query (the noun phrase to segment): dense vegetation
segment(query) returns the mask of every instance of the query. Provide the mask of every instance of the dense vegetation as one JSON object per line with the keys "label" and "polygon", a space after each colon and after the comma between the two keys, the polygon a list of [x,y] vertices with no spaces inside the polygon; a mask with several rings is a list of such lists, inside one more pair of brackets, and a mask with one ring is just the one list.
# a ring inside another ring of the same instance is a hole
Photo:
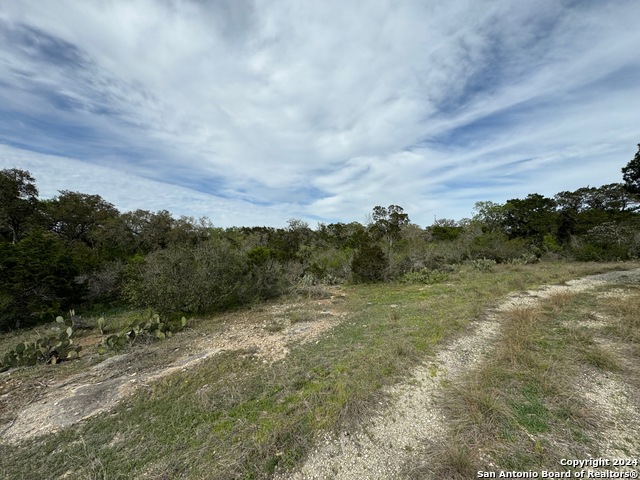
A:
{"label": "dense vegetation", "polygon": [[314,230],[301,220],[290,220],[285,228],[260,227],[216,229],[208,219],[174,218],[168,211],[153,212],[142,210],[122,213],[100,196],[62,190],[54,199],[40,199],[35,179],[29,172],[15,168],[0,171],[0,330],[9,330],[48,321],[68,308],[104,309],[117,305],[150,307],[164,314],[210,312],[277,296],[298,283],[374,282],[427,276],[454,263],[475,262],[479,269],[492,262],[525,263],[563,257],[584,261],[628,259],[640,257],[640,144],[637,154],[622,170],[624,182],[561,192],[551,198],[535,194],[501,203],[477,202],[475,217],[458,221],[443,219],[425,228],[412,224],[401,206],[375,207],[368,222],[321,224]]}

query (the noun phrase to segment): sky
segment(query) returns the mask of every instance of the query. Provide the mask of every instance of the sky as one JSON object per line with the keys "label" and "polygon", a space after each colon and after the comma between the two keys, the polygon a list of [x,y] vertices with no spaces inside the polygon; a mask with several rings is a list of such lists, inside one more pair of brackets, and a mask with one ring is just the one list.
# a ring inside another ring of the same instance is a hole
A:
{"label": "sky", "polygon": [[363,221],[375,205],[400,205],[416,224],[427,227],[436,219],[472,217],[475,201],[503,202],[535,193],[551,196],[561,191],[622,181],[620,169],[634,157],[640,137],[640,2],[636,0],[405,0],[255,0],[24,0],[0,2],[0,168],[21,168],[33,173],[42,198],[52,198],[62,189],[100,195],[122,211],[167,209],[176,216],[207,217],[219,227],[264,225],[284,228],[288,219],[302,219],[310,224]]}

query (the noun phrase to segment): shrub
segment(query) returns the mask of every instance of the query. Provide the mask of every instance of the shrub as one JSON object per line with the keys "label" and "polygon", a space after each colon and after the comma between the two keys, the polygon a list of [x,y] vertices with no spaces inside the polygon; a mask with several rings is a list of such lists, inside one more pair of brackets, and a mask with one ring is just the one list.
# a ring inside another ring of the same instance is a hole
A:
{"label": "shrub", "polygon": [[347,281],[351,278],[351,263],[353,256],[353,250],[349,248],[343,249],[330,248],[328,249],[314,251],[309,257],[306,270],[318,279],[327,283],[337,283]]}
{"label": "shrub", "polygon": [[356,282],[374,282],[383,280],[388,267],[388,260],[382,249],[377,245],[363,245],[355,254],[351,263],[351,267],[353,278]]}
{"label": "shrub", "polygon": [[139,307],[151,307],[163,313],[179,311],[190,312],[201,312],[220,309],[239,303],[241,295],[241,288],[247,268],[245,259],[240,250],[231,246],[227,241],[217,239],[202,243],[194,247],[175,247],[150,253],[134,270],[125,287],[125,294],[132,304]]}
{"label": "shrub", "polygon": [[505,234],[498,232],[489,232],[476,237],[470,245],[470,259],[492,259],[499,263],[506,262],[524,255],[537,253],[526,239],[520,238],[509,239]]}
{"label": "shrub", "polygon": [[475,259],[470,262],[473,267],[478,270],[487,272],[492,270],[492,268],[496,265],[496,261],[492,259],[482,258],[480,259]]}
{"label": "shrub", "polygon": [[[516,265],[523,265],[536,263],[540,261],[539,257],[532,253],[525,253],[519,257],[510,259],[510,263]],[[549,252],[552,253],[556,252]]]}
{"label": "shrub", "polygon": [[603,251],[601,247],[591,244],[586,243],[573,247],[572,252],[573,258],[578,261],[598,261],[602,260],[603,256]]}
{"label": "shrub", "polygon": [[247,253],[248,261],[250,265],[263,265],[273,257],[272,251],[268,248],[264,246],[253,246]]}
{"label": "shrub", "polygon": [[572,237],[570,244],[570,253],[575,260],[582,261],[602,261],[625,260],[636,256],[638,239],[637,228],[631,225],[627,225],[610,222],[611,223],[605,223],[591,229],[585,234],[578,237]]}
{"label": "shrub", "polygon": [[250,257],[225,239],[213,239],[194,246],[179,246],[151,253],[144,259],[131,262],[129,266],[128,278],[123,289],[127,299],[136,307],[150,307],[163,314],[178,312],[194,313],[221,310],[236,305],[249,303],[281,294],[290,286],[284,267],[278,262],[263,255],[264,251],[255,249],[250,252],[260,252]]}
{"label": "shrub", "polygon": [[117,301],[120,297],[121,291],[126,265],[123,261],[117,260],[106,263],[99,269],[91,273],[81,275],[75,278],[77,283],[85,286],[86,292],[84,300],[93,304],[97,302],[106,303]]}
{"label": "shrub", "polygon": [[544,235],[542,243],[543,243],[543,247],[546,251],[555,252],[559,252],[561,249],[556,239],[552,234],[548,233]]}
{"label": "shrub", "polygon": [[291,283],[287,277],[284,266],[276,260],[269,259],[262,263],[252,265],[247,273],[242,279],[238,287],[238,296],[240,303],[246,304],[261,300],[272,298],[282,294],[291,288]]}

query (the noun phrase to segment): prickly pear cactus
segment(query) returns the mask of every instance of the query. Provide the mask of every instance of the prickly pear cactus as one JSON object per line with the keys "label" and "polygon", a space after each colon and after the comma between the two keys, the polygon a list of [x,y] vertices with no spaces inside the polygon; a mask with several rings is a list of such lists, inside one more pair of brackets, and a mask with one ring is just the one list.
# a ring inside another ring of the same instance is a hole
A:
{"label": "prickly pear cactus", "polygon": [[[188,321],[183,316],[180,321],[168,322],[163,322],[158,314],[154,314],[147,320],[135,320],[127,330],[119,334],[114,334],[104,338],[101,344],[98,348],[98,352],[101,354],[107,353],[109,349],[118,350],[123,348],[129,344],[133,344],[138,338],[157,339],[162,339],[169,338],[175,333],[180,331],[186,327]],[[99,328],[101,323],[99,319]]]}
{"label": "prickly pear cactus", "polygon": [[56,318],[56,322],[61,325],[62,331],[56,336],[52,336],[45,338],[39,338],[33,342],[21,342],[11,351],[5,354],[0,363],[0,371],[4,371],[10,368],[21,366],[32,366],[38,363],[49,363],[55,365],[61,361],[70,360],[78,357],[82,347],[80,346],[73,346],[73,341],[71,337],[74,335],[72,316],[70,311],[70,318],[66,319],[60,316]]}

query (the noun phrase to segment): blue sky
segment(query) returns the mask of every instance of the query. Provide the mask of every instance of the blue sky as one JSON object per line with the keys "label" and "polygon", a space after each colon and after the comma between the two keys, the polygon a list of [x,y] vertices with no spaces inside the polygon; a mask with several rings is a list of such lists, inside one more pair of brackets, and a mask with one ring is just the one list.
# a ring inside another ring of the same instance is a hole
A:
{"label": "blue sky", "polygon": [[32,171],[43,198],[54,197],[60,189],[99,194],[122,210],[169,210],[175,215],[208,216],[216,226],[251,225],[284,226],[291,217],[316,222],[363,221],[374,205],[400,204],[416,224],[430,225],[434,218],[470,218],[475,201],[501,202],[535,193],[551,196],[560,191],[621,181],[620,168],[633,158],[640,139],[640,2],[633,0],[590,1],[544,0],[514,2],[510,0],[390,1],[382,0],[302,2],[297,0],[102,0],[25,0],[0,3],[0,168],[18,167]]}

